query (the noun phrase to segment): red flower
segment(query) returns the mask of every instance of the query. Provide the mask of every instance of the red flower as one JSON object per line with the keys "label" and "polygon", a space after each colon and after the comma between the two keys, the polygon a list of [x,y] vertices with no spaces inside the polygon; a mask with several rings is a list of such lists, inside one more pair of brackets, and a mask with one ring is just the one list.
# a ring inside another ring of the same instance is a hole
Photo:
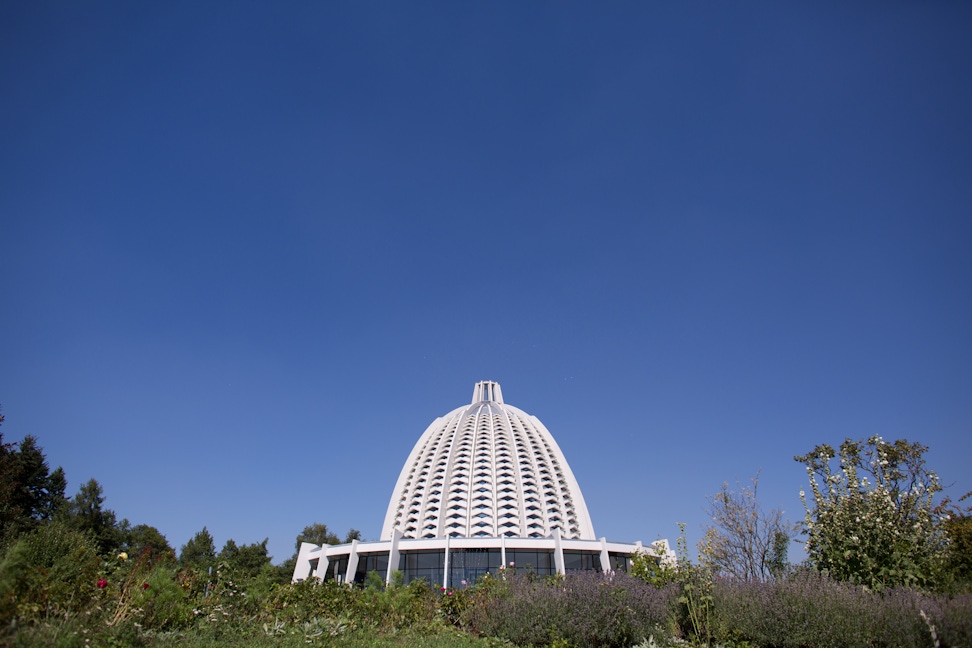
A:
{"label": "red flower", "polygon": [[144,590],[148,589],[149,588],[149,584],[147,583],[143,583],[142,588]]}
{"label": "red flower", "polygon": [[103,589],[107,586],[108,582],[106,579],[99,579],[96,584],[99,589]]}

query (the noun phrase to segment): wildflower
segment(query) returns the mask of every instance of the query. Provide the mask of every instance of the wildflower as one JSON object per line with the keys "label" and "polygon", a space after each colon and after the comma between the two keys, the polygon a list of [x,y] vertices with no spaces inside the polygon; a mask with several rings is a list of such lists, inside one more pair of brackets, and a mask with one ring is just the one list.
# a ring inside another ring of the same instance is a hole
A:
{"label": "wildflower", "polygon": [[447,595],[452,597],[453,593],[451,590],[447,592]]}
{"label": "wildflower", "polygon": [[117,557],[121,560],[126,561],[127,561],[129,555],[125,552],[120,552]]}
{"label": "wildflower", "polygon": [[462,580],[461,583],[462,586],[466,586],[467,585],[467,581],[466,580]]}
{"label": "wildflower", "polygon": [[99,589],[103,589],[107,586],[108,582],[106,579],[99,579],[96,584]]}
{"label": "wildflower", "polygon": [[515,567],[515,562],[511,561],[509,564],[510,568]]}
{"label": "wildflower", "polygon": [[149,587],[149,582],[148,584],[147,582],[142,584],[142,588],[143,590],[147,590]]}

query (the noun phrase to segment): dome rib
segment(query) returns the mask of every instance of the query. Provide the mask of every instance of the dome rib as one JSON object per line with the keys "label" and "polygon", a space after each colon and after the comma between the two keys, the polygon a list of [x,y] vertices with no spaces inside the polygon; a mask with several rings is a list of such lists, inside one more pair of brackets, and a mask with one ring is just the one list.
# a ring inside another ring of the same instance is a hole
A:
{"label": "dome rib", "polygon": [[538,419],[504,402],[499,383],[482,380],[474,386],[473,403],[454,410],[432,422],[415,444],[401,472],[387,510],[381,537],[390,540],[396,528],[407,538],[425,538],[489,536],[548,537],[558,528],[563,538],[593,540],[595,536],[583,496],[565,457],[551,434]]}

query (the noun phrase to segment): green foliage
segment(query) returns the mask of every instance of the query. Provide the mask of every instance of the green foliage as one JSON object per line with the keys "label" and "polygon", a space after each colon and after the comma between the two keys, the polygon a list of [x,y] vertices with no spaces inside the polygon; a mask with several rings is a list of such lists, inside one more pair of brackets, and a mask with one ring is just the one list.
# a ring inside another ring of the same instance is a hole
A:
{"label": "green foliage", "polygon": [[64,472],[60,467],[50,472],[44,453],[33,436],[26,436],[18,445],[5,443],[0,432],[0,544],[10,541],[22,533],[37,527],[39,523],[50,520],[65,502],[64,492],[66,487]]}
{"label": "green foliage", "polygon": [[[876,436],[863,441],[844,440],[837,455],[831,445],[818,445],[812,452],[794,459],[806,465],[811,487],[812,501],[801,491],[806,512],[805,527],[808,561],[816,568],[838,578],[876,588],[904,585],[930,587],[941,581],[947,545],[944,527],[940,524],[942,509],[935,504],[934,497],[941,489],[937,475],[924,467],[925,446],[901,440],[889,443]],[[836,456],[839,466],[835,472],[830,465]]]}
{"label": "green foliage", "polygon": [[631,558],[631,575],[636,577],[658,588],[677,582],[677,562],[670,562],[664,547],[659,545],[652,546],[636,553]]}
{"label": "green foliage", "polygon": [[331,581],[319,582],[314,578],[303,582],[277,587],[264,605],[259,617],[266,626],[284,634],[296,632],[314,620],[329,619],[345,631],[367,629],[383,632],[397,632],[416,627],[426,627],[435,623],[438,613],[438,596],[422,581],[416,581],[406,586],[382,588],[354,588]]}
{"label": "green foliage", "polygon": [[94,540],[101,554],[106,555],[112,554],[122,547],[123,533],[118,527],[115,514],[112,510],[103,508],[104,501],[103,490],[98,481],[93,478],[81,486],[77,494],[68,504],[65,511],[64,520],[68,525],[77,530],[89,534]]}
{"label": "green foliage", "polygon": [[212,536],[205,525],[202,530],[198,532],[184,545],[180,548],[179,561],[183,567],[190,567],[197,570],[204,571],[214,565],[216,556],[214,541]]}
{"label": "green foliage", "polygon": [[337,535],[330,531],[326,524],[320,523],[315,523],[304,528],[302,532],[296,536],[295,551],[299,551],[301,543],[306,542],[321,546],[341,544]]}
{"label": "green foliage", "polygon": [[226,566],[236,578],[250,579],[259,575],[265,566],[270,566],[270,558],[267,552],[268,539],[264,539],[261,543],[255,543],[239,546],[231,539],[226,542],[217,559]]}
{"label": "green foliage", "polygon": [[368,571],[363,584],[365,589],[382,590],[385,588],[385,583],[384,579],[378,571]]}
{"label": "green foliage", "polygon": [[51,522],[21,536],[5,553],[0,564],[0,624],[5,626],[15,620],[34,621],[80,613],[89,608],[97,592],[96,584],[101,563],[96,546],[88,535],[69,528],[58,522]]}
{"label": "green foliage", "polygon": [[944,527],[948,537],[947,568],[948,576],[956,588],[967,592],[972,591],[972,516],[968,515],[949,516],[945,522]]}
{"label": "green foliage", "polygon": [[174,559],[174,552],[165,537],[154,527],[142,523],[129,529],[124,529],[123,536],[123,546],[130,557],[135,558],[145,556],[151,561],[170,561]]}
{"label": "green foliage", "polygon": [[684,524],[680,524],[680,536],[678,540],[678,551],[677,584],[681,586],[682,591],[678,599],[679,609],[678,617],[680,625],[692,640],[708,646],[710,642],[713,608],[713,586],[714,564],[710,557],[713,553],[711,545],[707,544],[708,538],[704,538],[698,547],[699,563],[693,564],[688,554],[688,548],[684,528]]}

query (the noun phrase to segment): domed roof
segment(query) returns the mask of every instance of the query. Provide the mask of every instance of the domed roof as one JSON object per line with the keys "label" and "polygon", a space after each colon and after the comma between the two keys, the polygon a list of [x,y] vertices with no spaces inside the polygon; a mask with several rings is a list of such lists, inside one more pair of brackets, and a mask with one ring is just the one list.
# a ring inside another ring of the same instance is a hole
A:
{"label": "domed roof", "polygon": [[551,434],[537,418],[503,402],[500,384],[483,380],[475,385],[472,403],[458,408],[432,422],[416,443],[402,470],[390,501],[381,535],[381,539],[391,539],[395,528],[406,538],[477,537],[548,537],[558,529],[562,538],[589,540],[596,539],[583,496],[565,457]]}

